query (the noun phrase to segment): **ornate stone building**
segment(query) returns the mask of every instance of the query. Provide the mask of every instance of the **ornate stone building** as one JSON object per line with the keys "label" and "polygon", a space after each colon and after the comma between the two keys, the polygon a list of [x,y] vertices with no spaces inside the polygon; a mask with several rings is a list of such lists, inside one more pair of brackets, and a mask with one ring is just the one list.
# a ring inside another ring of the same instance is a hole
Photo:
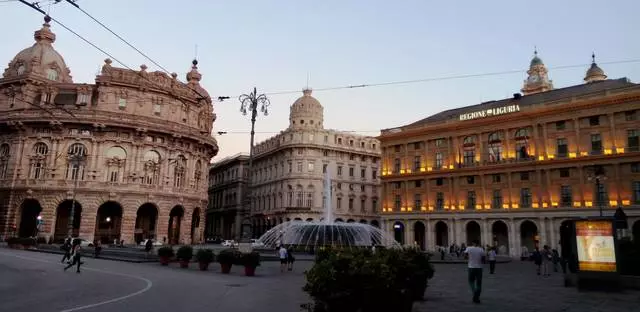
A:
{"label": "ornate stone building", "polygon": [[380,145],[376,138],[323,128],[323,107],[311,94],[312,90],[306,89],[301,97],[291,105],[289,127],[277,135],[258,144],[254,147],[255,157],[252,170],[251,191],[251,215],[254,236],[259,236],[270,228],[285,221],[294,220],[322,220],[324,208],[323,179],[325,170],[330,170],[334,191],[332,200],[336,221],[371,223],[378,226],[379,189]]}
{"label": "ornate stone building", "polygon": [[216,142],[210,135],[215,117],[210,96],[199,84],[201,76],[194,61],[186,83],[178,82],[176,73],[170,76],[160,72],[148,72],[143,64],[139,71],[114,67],[108,58],[94,84],[74,83],[64,59],[52,46],[56,38],[46,17],[44,26],[34,34],[35,44],[18,53],[5,70],[0,83],[0,235],[43,236],[60,240],[67,235],[72,207],[74,211],[72,234],[89,240],[100,239],[105,242],[117,239],[130,243],[151,237],[173,243],[199,241],[204,227],[201,223],[206,205],[208,161],[219,151]]}
{"label": "ornate stone building", "polygon": [[437,246],[466,243],[478,238],[483,244],[495,245],[515,256],[526,246],[530,252],[538,244],[548,244],[557,249],[563,222],[572,217],[597,216],[601,207],[605,216],[612,216],[617,207],[624,207],[635,235],[640,235],[640,87],[625,78],[610,81],[594,61],[583,79],[586,83],[554,90],[544,64],[536,52],[522,90],[524,95],[516,94],[511,98],[445,111],[408,125],[382,131],[381,137],[383,164],[383,200],[382,217],[385,229],[403,243],[416,244],[432,250]]}
{"label": "ornate stone building", "polygon": [[249,170],[248,165],[249,155],[239,154],[222,159],[211,165],[209,173],[209,205],[206,212],[206,222],[205,237],[221,237],[224,239],[239,239],[242,221],[242,205],[245,198]]}

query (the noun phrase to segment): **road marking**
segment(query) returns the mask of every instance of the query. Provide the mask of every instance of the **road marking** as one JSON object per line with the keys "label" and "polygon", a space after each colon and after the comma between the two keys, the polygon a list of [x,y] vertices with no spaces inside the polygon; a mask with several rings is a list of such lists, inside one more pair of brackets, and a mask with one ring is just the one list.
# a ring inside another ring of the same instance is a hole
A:
{"label": "road marking", "polygon": [[[146,282],[146,287],[140,290],[130,294],[123,296],[100,302],[92,304],[81,306],[76,307],[59,311],[62,312],[70,312],[83,310],[88,309],[99,306],[113,303],[121,301],[144,293],[152,288],[153,284],[150,280],[142,277],[121,273],[113,272],[92,268],[85,267],[84,270],[94,271],[95,272],[112,275],[126,277],[140,280]],[[59,265],[58,262],[49,261],[41,259],[34,258],[22,256],[0,252],[0,255],[4,255],[27,260],[39,262]]]}

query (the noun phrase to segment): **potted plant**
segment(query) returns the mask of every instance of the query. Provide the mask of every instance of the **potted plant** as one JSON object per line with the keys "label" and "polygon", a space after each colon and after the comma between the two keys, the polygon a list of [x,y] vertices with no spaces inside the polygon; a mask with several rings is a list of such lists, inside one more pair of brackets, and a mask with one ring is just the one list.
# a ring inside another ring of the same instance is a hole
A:
{"label": "potted plant", "polygon": [[190,246],[181,246],[178,250],[176,254],[176,258],[180,263],[180,267],[183,268],[188,268],[189,266],[189,262],[192,260],[193,256],[193,248]]}
{"label": "potted plant", "polygon": [[196,254],[196,258],[199,264],[199,266],[200,270],[204,271],[208,269],[209,264],[214,261],[214,254],[212,250],[210,249],[199,249],[197,253]]}
{"label": "potted plant", "polygon": [[221,266],[221,270],[223,274],[229,274],[230,270],[232,266],[237,260],[237,254],[236,250],[232,249],[225,249],[220,252],[220,253],[217,257],[217,259]]}
{"label": "potted plant", "polygon": [[245,275],[248,276],[254,276],[256,267],[260,265],[260,256],[259,252],[255,251],[253,251],[249,253],[245,253],[241,255],[241,262],[245,269]]}
{"label": "potted plant", "polygon": [[171,259],[174,255],[174,251],[172,247],[166,246],[165,246],[158,249],[158,254],[160,261],[161,265],[165,265],[164,266],[168,265]]}

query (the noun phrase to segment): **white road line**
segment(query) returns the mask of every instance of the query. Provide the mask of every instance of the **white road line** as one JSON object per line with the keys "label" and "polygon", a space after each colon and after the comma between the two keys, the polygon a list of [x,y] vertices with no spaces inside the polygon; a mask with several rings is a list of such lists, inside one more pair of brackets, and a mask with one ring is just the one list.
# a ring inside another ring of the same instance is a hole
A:
{"label": "white road line", "polygon": [[[81,306],[76,307],[60,311],[61,312],[70,312],[84,310],[103,305],[118,302],[142,294],[152,288],[153,284],[151,281],[145,278],[127,274],[107,271],[103,270],[85,267],[84,270],[92,271],[112,275],[126,277],[140,280],[146,282],[146,287],[140,290],[130,294],[123,296],[100,302],[92,304]],[[0,255],[3,255],[27,260],[39,262],[59,265],[59,263],[40,259],[10,254],[0,252]]]}

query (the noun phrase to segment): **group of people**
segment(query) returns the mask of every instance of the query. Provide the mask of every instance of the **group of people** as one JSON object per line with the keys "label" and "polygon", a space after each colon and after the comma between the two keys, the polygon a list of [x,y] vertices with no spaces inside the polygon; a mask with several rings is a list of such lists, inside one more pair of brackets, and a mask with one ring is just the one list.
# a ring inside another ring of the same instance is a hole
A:
{"label": "group of people", "polygon": [[80,240],[70,238],[66,238],[61,248],[64,252],[63,259],[62,257],[61,263],[67,262],[68,265],[64,268],[64,271],[76,265],[77,267],[75,272],[80,273],[80,267],[83,263],[81,260],[81,249]]}
{"label": "group of people", "polygon": [[293,255],[291,248],[287,248],[283,245],[280,245],[280,246],[278,250],[278,254],[280,261],[281,267],[280,265],[281,271],[281,272],[285,272],[285,270],[292,271],[295,258]]}

